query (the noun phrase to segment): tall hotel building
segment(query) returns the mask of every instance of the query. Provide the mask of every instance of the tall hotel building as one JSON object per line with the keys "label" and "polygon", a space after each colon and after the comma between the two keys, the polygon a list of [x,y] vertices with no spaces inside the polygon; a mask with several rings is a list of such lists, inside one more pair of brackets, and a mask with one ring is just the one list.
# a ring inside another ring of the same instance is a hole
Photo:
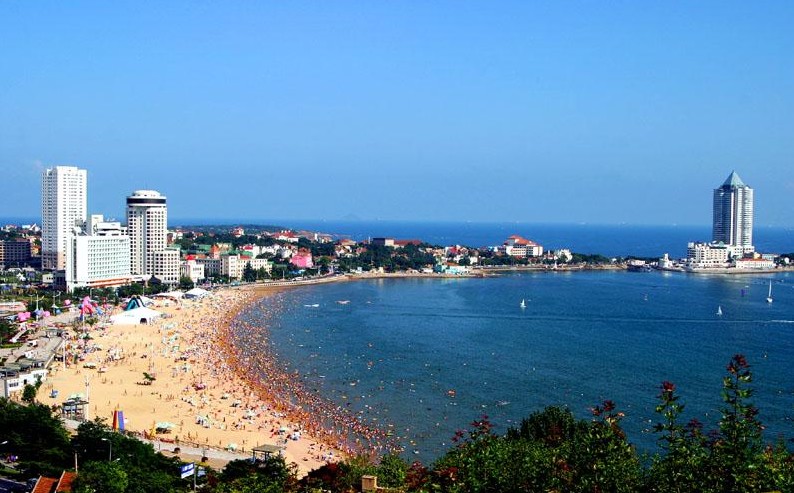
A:
{"label": "tall hotel building", "polygon": [[164,251],[167,245],[167,218],[166,197],[154,190],[138,190],[126,199],[127,234],[130,239],[130,266],[132,275],[155,275],[155,254]]}
{"label": "tall hotel building", "polygon": [[734,170],[729,176],[722,186],[714,190],[713,199],[713,243],[721,242],[729,247],[734,257],[740,257],[744,254],[753,252],[753,189],[746,185]]}
{"label": "tall hotel building", "polygon": [[70,166],[57,166],[46,170],[42,174],[42,268],[48,270],[64,270],[66,263],[67,244],[75,226],[84,223],[87,218],[87,174],[86,170]]}

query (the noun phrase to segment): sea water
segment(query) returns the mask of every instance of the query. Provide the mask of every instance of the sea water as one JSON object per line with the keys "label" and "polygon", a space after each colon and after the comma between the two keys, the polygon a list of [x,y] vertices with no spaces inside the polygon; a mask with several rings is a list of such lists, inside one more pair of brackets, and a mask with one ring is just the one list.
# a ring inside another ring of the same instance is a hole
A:
{"label": "sea water", "polygon": [[[726,365],[733,354],[743,353],[753,367],[755,395],[752,400],[760,409],[760,418],[767,427],[767,438],[794,437],[791,420],[794,409],[794,275],[714,276],[665,273],[594,272],[523,273],[480,279],[381,279],[298,288],[254,304],[244,316],[270,327],[270,340],[284,366],[300,374],[306,385],[369,424],[390,429],[405,449],[406,457],[432,461],[449,448],[455,431],[486,414],[501,433],[532,413],[550,405],[567,406],[578,417],[588,419],[590,408],[610,398],[626,416],[622,423],[630,440],[642,451],[653,452],[657,437],[650,430],[660,417],[653,413],[662,380],[674,382],[686,408],[683,419],[697,418],[709,427],[716,426],[721,405],[720,392]],[[775,303],[766,303],[769,279],[773,281]],[[265,315],[278,305],[278,316]]]}

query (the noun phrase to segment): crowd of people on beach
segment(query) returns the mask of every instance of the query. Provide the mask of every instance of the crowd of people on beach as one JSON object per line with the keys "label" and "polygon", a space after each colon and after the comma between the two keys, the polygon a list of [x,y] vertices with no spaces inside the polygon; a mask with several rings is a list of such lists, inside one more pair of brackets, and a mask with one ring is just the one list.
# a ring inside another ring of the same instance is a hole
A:
{"label": "crowd of people on beach", "polygon": [[241,311],[230,316],[225,327],[226,335],[220,338],[224,354],[228,355],[229,361],[250,388],[258,390],[277,412],[283,413],[290,421],[299,423],[311,435],[332,447],[349,455],[360,454],[379,454],[397,449],[396,444],[383,429],[363,423],[359,417],[344,407],[322,396],[317,389],[307,389],[299,371],[291,369],[275,355],[269,342],[269,324],[279,311],[280,298],[270,297],[263,303],[258,303],[250,309]]}
{"label": "crowd of people on beach", "polygon": [[[63,364],[70,377],[69,392],[74,392],[78,383],[84,383],[86,395],[93,388],[89,420],[148,400],[150,408],[140,407],[136,413],[126,413],[136,421],[131,431],[149,439],[208,448],[222,448],[242,452],[265,443],[281,446],[287,454],[308,466],[356,454],[373,455],[398,450],[395,439],[385,430],[366,423],[350,409],[321,395],[318,389],[309,389],[300,373],[279,359],[269,340],[269,328],[281,311],[282,297],[254,290],[230,289],[216,292],[202,300],[173,303],[163,307],[173,316],[159,319],[144,328],[132,327],[118,331],[106,320],[94,325],[81,326],[66,338],[68,360]],[[120,388],[116,393],[104,389]]]}

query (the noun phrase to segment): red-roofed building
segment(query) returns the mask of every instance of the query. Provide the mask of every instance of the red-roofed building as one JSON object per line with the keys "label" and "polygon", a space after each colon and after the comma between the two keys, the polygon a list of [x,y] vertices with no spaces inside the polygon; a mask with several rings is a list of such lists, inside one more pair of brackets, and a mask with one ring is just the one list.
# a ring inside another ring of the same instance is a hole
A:
{"label": "red-roofed building", "polygon": [[279,241],[286,241],[292,243],[298,243],[299,239],[298,235],[293,232],[288,230],[284,230],[274,235],[274,238]]}
{"label": "red-roofed building", "polygon": [[516,257],[539,257],[543,255],[543,247],[540,245],[530,240],[524,238],[518,235],[512,235],[504,243],[501,249],[504,254]]}
{"label": "red-roofed building", "polygon": [[71,493],[73,483],[77,476],[77,473],[73,472],[64,471],[59,478],[51,478],[40,476],[35,485],[31,493]]}
{"label": "red-roofed building", "polygon": [[217,244],[213,244],[210,248],[209,255],[210,258],[216,259],[220,258],[220,249]]}

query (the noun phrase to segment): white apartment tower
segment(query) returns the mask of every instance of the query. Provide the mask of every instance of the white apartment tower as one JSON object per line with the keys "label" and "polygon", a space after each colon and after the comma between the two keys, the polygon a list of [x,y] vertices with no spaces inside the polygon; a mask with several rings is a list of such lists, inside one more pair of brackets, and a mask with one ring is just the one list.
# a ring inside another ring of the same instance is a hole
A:
{"label": "white apartment tower", "polygon": [[155,253],[165,251],[167,244],[167,216],[166,197],[154,190],[138,190],[126,199],[127,209],[127,234],[130,239],[130,266],[132,275],[155,275]]}
{"label": "white apartment tower", "polygon": [[753,242],[753,189],[748,186],[739,178],[738,174],[734,171],[729,176],[722,186],[714,190],[713,199],[713,242],[717,243],[721,242],[729,246],[733,255],[738,256],[754,251]]}
{"label": "white apartment tower", "polygon": [[65,268],[67,244],[75,226],[85,223],[87,216],[87,174],[86,170],[71,166],[57,166],[46,170],[42,174],[42,268],[49,270],[61,270]]}

